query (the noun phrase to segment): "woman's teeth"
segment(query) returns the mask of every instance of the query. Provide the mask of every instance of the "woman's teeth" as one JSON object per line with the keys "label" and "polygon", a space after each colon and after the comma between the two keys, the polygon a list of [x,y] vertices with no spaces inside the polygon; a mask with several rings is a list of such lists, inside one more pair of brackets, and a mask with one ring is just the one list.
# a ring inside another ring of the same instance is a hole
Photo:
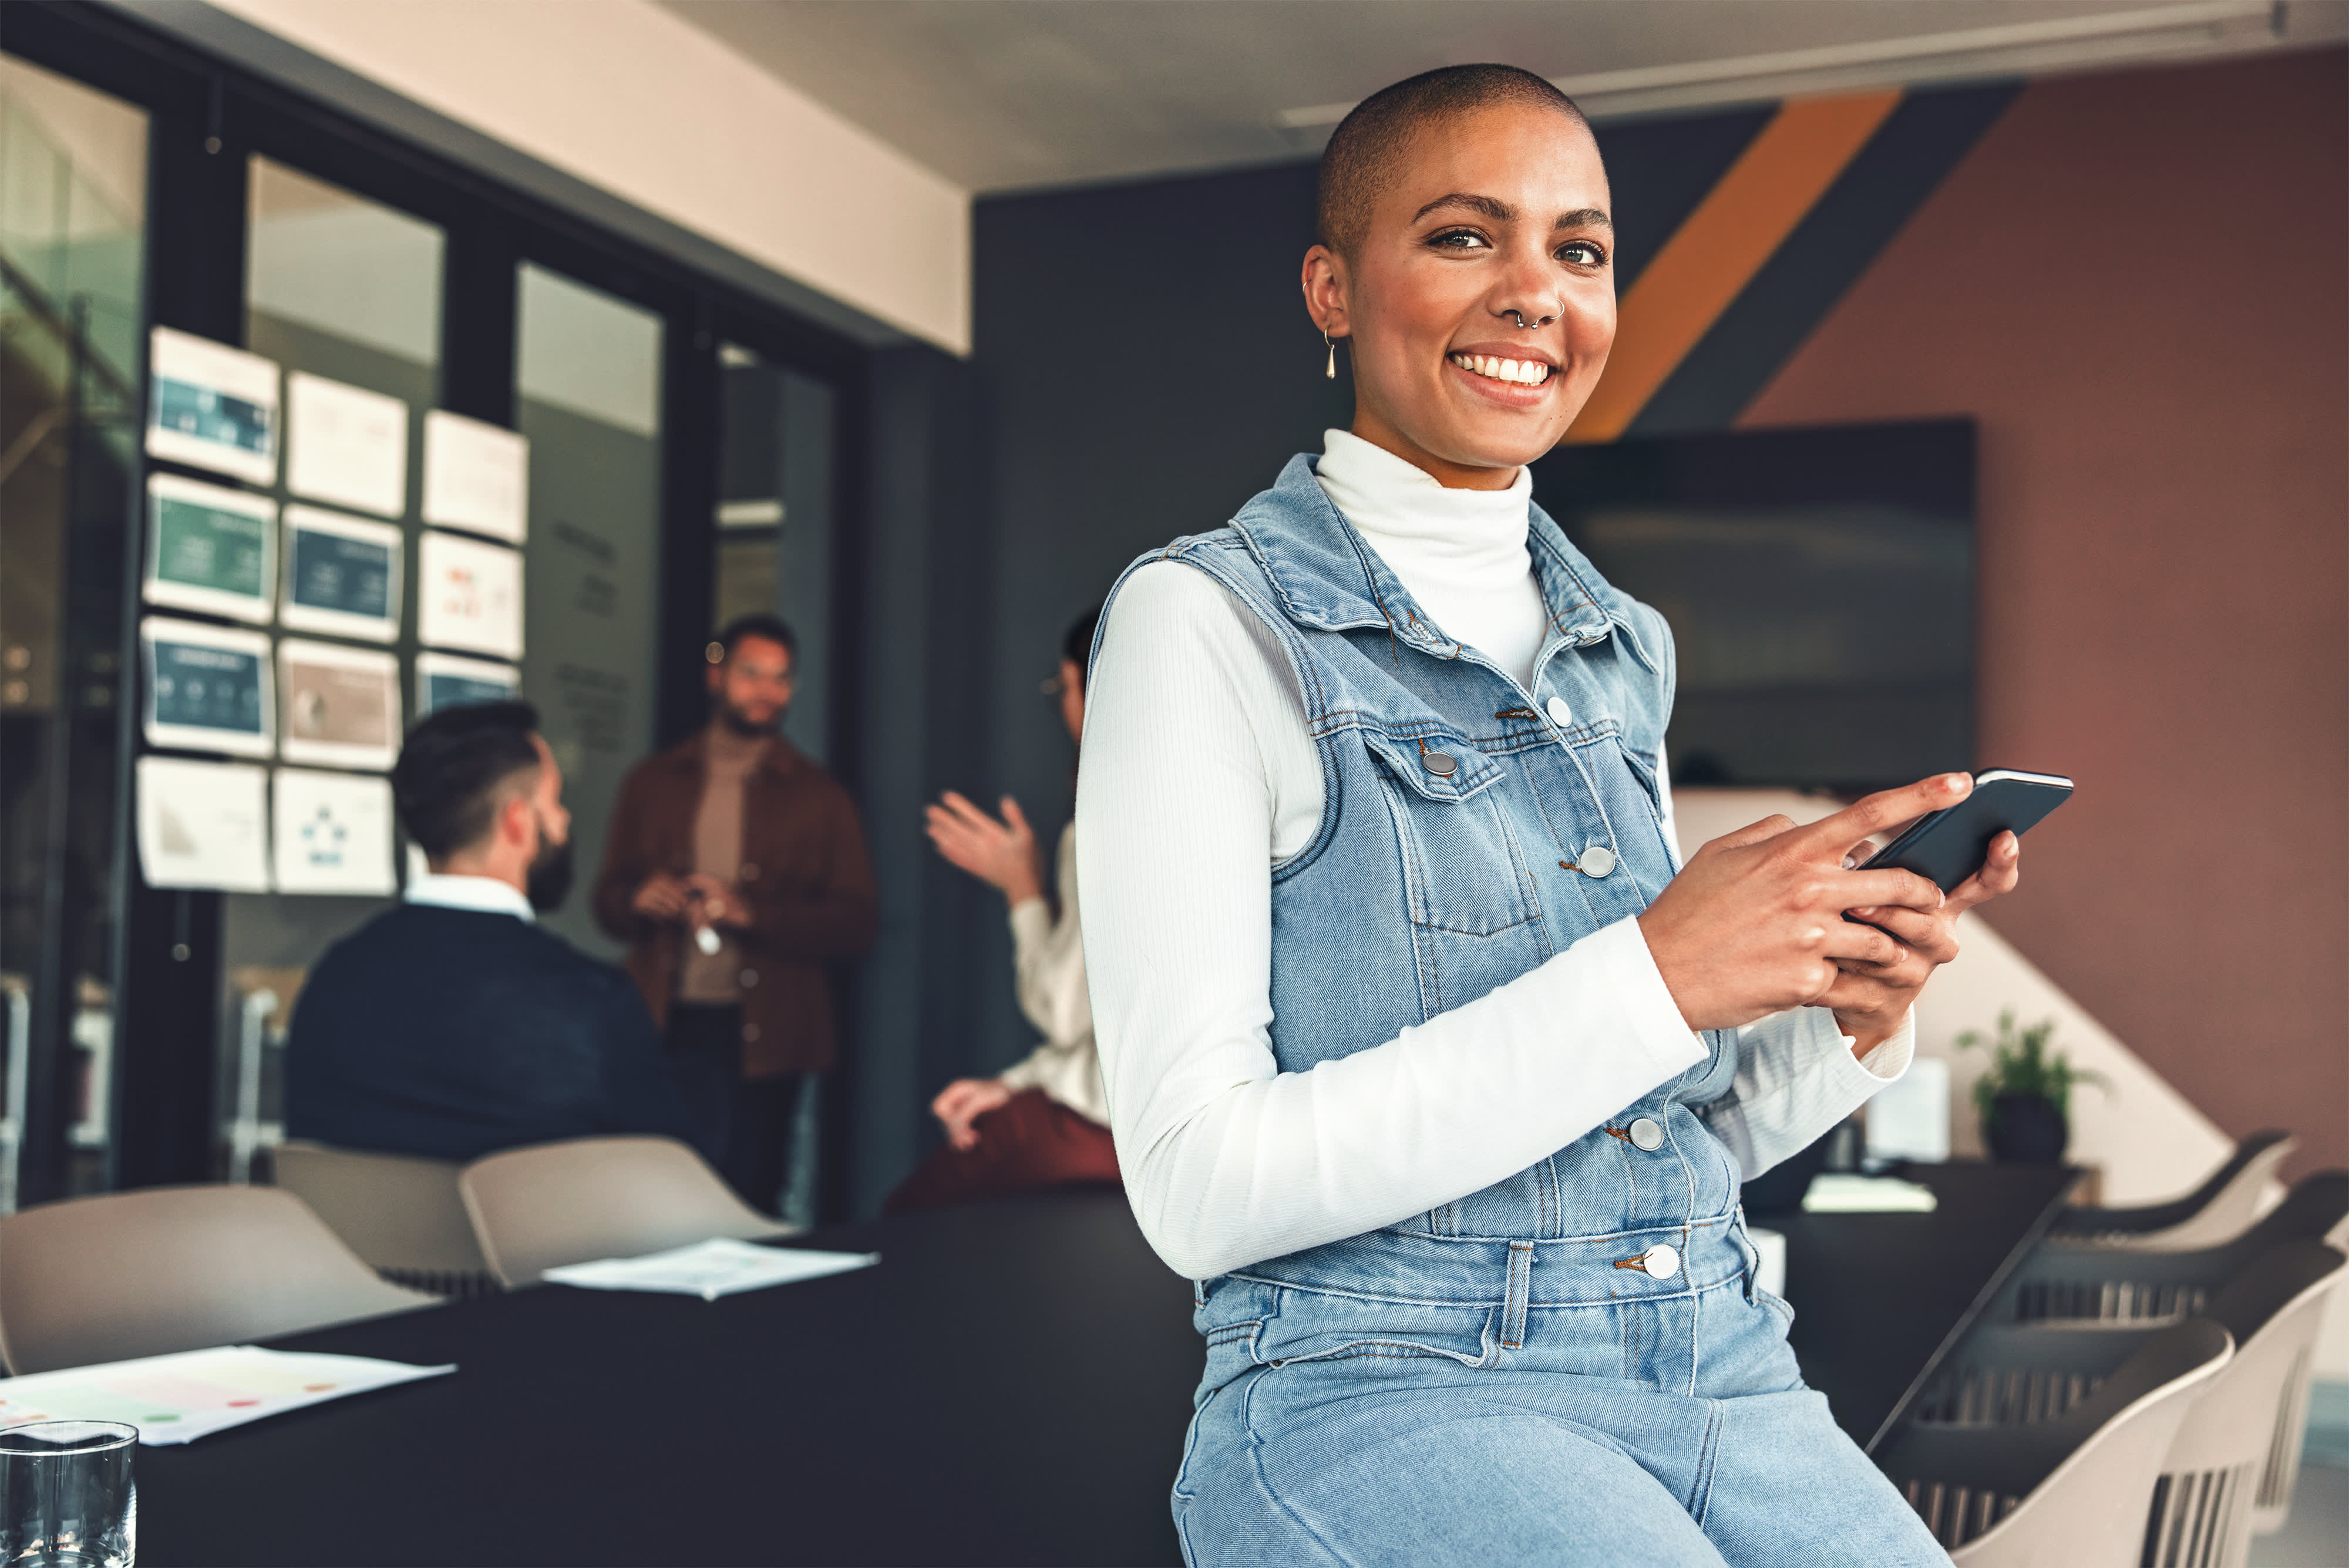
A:
{"label": "woman's teeth", "polygon": [[1538,386],[1545,383],[1552,368],[1541,361],[1522,361],[1488,356],[1454,353],[1448,358],[1452,363],[1473,373],[1503,381],[1529,386]]}

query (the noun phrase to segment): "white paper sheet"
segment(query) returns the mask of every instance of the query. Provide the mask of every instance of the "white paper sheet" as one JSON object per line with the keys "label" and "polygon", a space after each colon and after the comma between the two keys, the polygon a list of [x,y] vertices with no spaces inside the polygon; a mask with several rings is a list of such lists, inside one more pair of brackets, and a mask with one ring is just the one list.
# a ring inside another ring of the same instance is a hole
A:
{"label": "white paper sheet", "polygon": [[456,1371],[455,1365],[423,1366],[364,1357],[277,1351],[236,1345],[22,1376],[0,1382],[0,1425],[40,1419],[107,1420],[137,1426],[140,1442],[151,1446],[177,1445],[293,1409]]}
{"label": "white paper sheet", "polygon": [[279,367],[270,359],[170,328],[157,327],[150,332],[150,399],[145,447],[150,455],[265,485],[275,481],[280,441]]}
{"label": "white paper sheet", "polygon": [[406,507],[408,406],[401,400],[295,370],[287,376],[287,489],[296,495],[391,517],[402,515]]}
{"label": "white paper sheet", "polygon": [[279,768],[273,776],[272,822],[275,890],[285,893],[387,896],[398,892],[393,849],[394,801],[388,780],[380,777]]}
{"label": "white paper sheet", "polygon": [[278,619],[287,628],[386,642],[396,640],[399,629],[405,538],[399,526],[295,504],[285,508],[284,594]]}
{"label": "white paper sheet", "polygon": [[145,756],[136,763],[136,821],[141,871],[150,886],[261,892],[270,888],[266,830],[266,771],[256,765]]}
{"label": "white paper sheet", "polygon": [[149,604],[224,616],[256,624],[269,620],[275,585],[277,504],[271,497],[157,472],[148,478],[147,538],[141,595]]}
{"label": "white paper sheet", "polygon": [[140,626],[145,700],[141,720],[150,746],[264,758],[273,753],[274,722],[270,639],[265,634],[151,616]]}
{"label": "white paper sheet", "polygon": [[434,530],[426,530],[419,546],[418,640],[429,647],[518,661],[523,654],[523,556],[516,550]]}
{"label": "white paper sheet", "polygon": [[640,1257],[605,1260],[549,1269],[543,1274],[547,1281],[585,1288],[652,1292],[701,1296],[705,1300],[877,1265],[881,1255],[767,1247],[732,1239],[716,1239]]}
{"label": "white paper sheet", "polygon": [[472,530],[519,545],[525,540],[527,525],[528,439],[500,427],[436,409],[426,413],[423,514],[425,524]]}
{"label": "white paper sheet", "polygon": [[1904,1076],[1880,1089],[1866,1106],[1866,1149],[1871,1158],[1903,1159],[1922,1163],[1942,1163],[1950,1158],[1951,1094],[1950,1064],[1946,1058],[1915,1056]]}
{"label": "white paper sheet", "polygon": [[280,683],[285,708],[278,751],[286,761],[350,768],[388,769],[396,760],[402,738],[398,659],[389,651],[289,639],[279,643]]}
{"label": "white paper sheet", "polygon": [[1934,1212],[1938,1206],[1937,1197],[1929,1187],[1892,1178],[1825,1172],[1813,1179],[1802,1205],[1805,1213]]}
{"label": "white paper sheet", "polygon": [[416,657],[416,717],[420,720],[441,707],[472,702],[512,699],[520,691],[520,670],[511,665],[424,650]]}

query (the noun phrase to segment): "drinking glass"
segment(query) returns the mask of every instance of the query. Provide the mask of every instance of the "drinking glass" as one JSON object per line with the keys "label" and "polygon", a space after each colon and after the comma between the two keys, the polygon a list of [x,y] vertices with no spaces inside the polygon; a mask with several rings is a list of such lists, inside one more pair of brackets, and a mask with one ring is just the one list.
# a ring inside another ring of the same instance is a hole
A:
{"label": "drinking glass", "polygon": [[0,1428],[0,1563],[14,1568],[131,1568],[135,1559],[136,1508],[133,1458],[139,1432],[131,1426],[114,1422],[50,1420]]}

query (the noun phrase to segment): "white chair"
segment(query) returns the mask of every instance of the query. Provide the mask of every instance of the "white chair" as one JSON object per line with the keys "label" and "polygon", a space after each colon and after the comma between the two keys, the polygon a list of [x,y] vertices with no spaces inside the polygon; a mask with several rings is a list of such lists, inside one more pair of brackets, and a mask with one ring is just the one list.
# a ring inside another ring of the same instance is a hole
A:
{"label": "white chair", "polygon": [[1896,1431],[1877,1459],[1961,1568],[2140,1568],[2141,1545],[2163,1461],[2199,1393],[2218,1376],[2233,1354],[2230,1336],[2217,1323],[2197,1318],[2154,1333],[2102,1379],[2095,1390],[2051,1419],[2021,1428],[1945,1424],[1911,1419]]}
{"label": "white chair", "polygon": [[0,1218],[0,1358],[19,1374],[237,1343],[437,1304],[435,1298],[396,1287],[379,1279],[294,1196],[275,1189],[238,1185],[158,1189],[65,1200]]}
{"label": "white chair", "polygon": [[475,1237],[459,1187],[461,1166],[456,1162],[370,1151],[345,1149],[303,1140],[288,1140],[274,1150],[275,1185],[301,1199],[361,1260],[395,1283],[449,1298],[493,1293],[499,1287]]}
{"label": "white chair", "polygon": [[752,1240],[783,1237],[794,1231],[744,1205],[691,1147],[674,1140],[649,1137],[616,1137],[575,1140],[505,1151],[476,1160],[460,1175],[460,1190],[482,1251],[494,1273],[508,1287],[536,1282],[550,1267],[611,1257],[641,1255],[713,1238]]}
{"label": "white chair", "polygon": [[2278,1207],[2237,1237],[2216,1246],[2186,1251],[2042,1246],[2022,1262],[1983,1318],[1988,1324],[2079,1321],[2145,1325],[2182,1319],[2202,1310],[2207,1299],[2270,1251],[2292,1241],[2323,1241],[2339,1247],[2349,1236],[2349,1171],[2319,1172],[2302,1180]]}
{"label": "white chair", "polygon": [[[2142,1537],[2141,1562],[2148,1568],[2242,1568],[2252,1533],[2282,1526],[2295,1480],[2313,1352],[2326,1298],[2349,1266],[2349,1258],[2321,1241],[2287,1242],[2257,1261],[2209,1299],[2203,1316],[2229,1331],[2236,1353],[2227,1367],[2204,1388],[2164,1458]],[[2097,1393],[2120,1365],[2161,1330],[2076,1322],[2054,1325],[1990,1327],[1970,1335],[1919,1403],[1916,1420],[1926,1426],[2014,1430],[2058,1420]]]}
{"label": "white chair", "polygon": [[2237,1240],[2255,1221],[2261,1195],[2283,1161],[2296,1147],[2296,1138],[2277,1129],[2252,1134],[2193,1192],[2164,1203],[2129,1208],[2072,1208],[2062,1213],[2047,1240],[2050,1246],[2111,1248],[2142,1251],[2195,1251]]}

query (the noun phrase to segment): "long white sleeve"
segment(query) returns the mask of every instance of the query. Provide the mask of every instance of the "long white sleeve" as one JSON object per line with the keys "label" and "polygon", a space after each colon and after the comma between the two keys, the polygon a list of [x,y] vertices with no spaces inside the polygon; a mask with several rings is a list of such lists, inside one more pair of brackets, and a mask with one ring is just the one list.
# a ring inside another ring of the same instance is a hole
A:
{"label": "long white sleeve", "polygon": [[1078,865],[1095,1024],[1122,1170],[1144,1235],[1173,1268],[1197,1278],[1381,1227],[1493,1184],[1564,1146],[1704,1055],[1658,975],[1635,920],[1609,927],[1489,995],[1309,1073],[1280,1074],[1270,1046],[1270,873],[1277,847],[1319,815],[1319,770],[1310,767],[1310,816],[1291,771],[1267,765],[1284,742],[1309,744],[1279,655],[1226,591],[1189,567],[1168,563],[1134,573],[1113,604],[1092,674],[1078,806]]}
{"label": "long white sleeve", "polygon": [[1011,909],[1009,919],[1014,941],[1017,990],[1020,1009],[1045,1038],[1030,1054],[999,1076],[1012,1089],[1039,1088],[1054,1100],[1093,1121],[1106,1125],[1108,1113],[1095,1044],[1079,912],[1080,901],[1074,869],[1074,824],[1061,835],[1057,855],[1057,881],[1062,905],[1057,920],[1041,898],[1026,900]]}

